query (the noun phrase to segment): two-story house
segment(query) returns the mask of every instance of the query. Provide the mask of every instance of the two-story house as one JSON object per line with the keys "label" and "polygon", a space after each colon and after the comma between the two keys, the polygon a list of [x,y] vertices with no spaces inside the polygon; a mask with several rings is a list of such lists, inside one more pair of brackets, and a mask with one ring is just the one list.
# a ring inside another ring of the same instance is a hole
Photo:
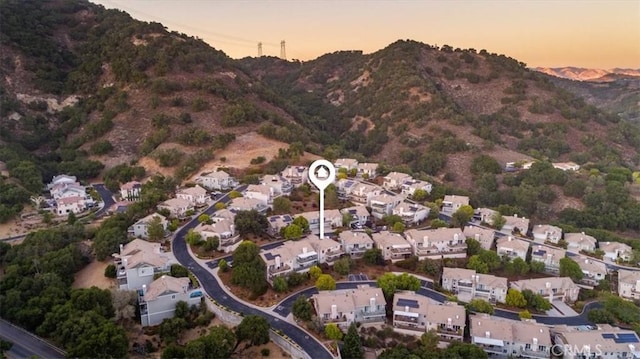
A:
{"label": "two-story house", "polygon": [[539,243],[550,242],[556,244],[562,239],[562,229],[556,226],[549,225],[545,224],[545,225],[540,224],[535,226],[532,230],[534,241]]}
{"label": "two-story house", "polygon": [[385,231],[380,231],[382,232],[372,234],[373,240],[375,247],[381,250],[384,259],[393,262],[395,262],[409,258],[412,254],[413,250],[411,245],[402,235]]}
{"label": "two-story house", "polygon": [[174,318],[176,305],[180,301],[184,301],[190,306],[199,304],[203,296],[202,290],[191,288],[190,279],[186,277],[179,278],[163,275],[149,284],[148,286],[143,285],[138,301],[140,309],[141,326],[153,326],[161,324],[164,319]]}
{"label": "two-story house", "polygon": [[[331,210],[324,210],[324,233],[327,234],[333,233],[335,229],[342,226],[342,215],[339,210],[335,209]],[[317,211],[304,212],[297,215],[303,217],[308,220],[309,226],[309,230],[311,234],[319,235],[320,231],[320,222],[319,211],[315,210]]]}
{"label": "two-story house", "polygon": [[377,175],[378,163],[358,163],[357,168],[357,175],[364,178],[371,179],[375,178]]}
{"label": "two-story house", "polygon": [[369,206],[372,198],[382,195],[382,189],[377,186],[365,183],[356,183],[356,184],[351,191],[347,196],[350,201],[357,205],[362,205]]}
{"label": "two-story house", "polygon": [[594,252],[597,246],[597,241],[594,237],[587,235],[583,232],[581,233],[565,233],[564,240],[567,244],[567,251],[577,253],[582,251],[589,252]]}
{"label": "two-story house", "polygon": [[536,359],[546,359],[551,357],[552,342],[549,327],[539,324],[532,320],[518,321],[498,317],[490,316],[487,314],[470,314],[469,320],[471,343],[481,348],[492,357],[514,357]]}
{"label": "two-story house", "polygon": [[224,219],[222,220],[218,220],[211,224],[202,223],[195,227],[194,231],[200,234],[204,240],[211,238],[217,237],[219,241],[219,245],[217,250],[226,253],[231,253],[241,244],[241,238],[236,229],[233,221]]}
{"label": "two-story house", "polygon": [[271,207],[273,203],[273,199],[276,197],[274,188],[263,184],[259,185],[252,185],[254,184],[248,186],[244,194],[244,198],[258,200],[262,205]]}
{"label": "two-story house", "polygon": [[468,302],[472,299],[477,298],[483,299],[493,303],[499,302],[504,303],[506,299],[506,295],[508,290],[507,278],[499,277],[487,274],[477,274],[475,270],[460,268],[452,268],[444,267],[442,275],[442,288],[456,294],[460,300]]}
{"label": "two-story house", "polygon": [[69,197],[62,197],[55,200],[56,206],[56,213],[59,215],[66,215],[70,213],[78,214],[86,210],[87,207],[85,203],[86,198],[83,196],[73,196]]}
{"label": "two-story house", "polygon": [[338,240],[341,244],[343,250],[353,258],[359,258],[363,256],[365,251],[373,248],[373,240],[364,232],[356,232],[349,230],[339,233]]}
{"label": "two-story house", "polygon": [[369,201],[369,206],[371,209],[371,215],[378,219],[382,219],[384,216],[391,215],[395,207],[403,201],[403,198],[399,196],[394,196],[386,194],[382,194],[377,196],[371,197]]}
{"label": "two-story house", "polygon": [[362,226],[364,226],[370,219],[370,214],[366,207],[361,205],[340,209],[341,214],[346,215],[348,214],[351,218],[351,222],[346,225],[356,224]]}
{"label": "two-story house", "polygon": [[238,186],[238,181],[233,177],[226,172],[221,170],[216,171],[203,173],[196,177],[195,182],[200,185],[210,190],[215,190],[224,191],[232,189]]}
{"label": "two-story house", "polygon": [[282,195],[286,196],[290,195],[293,189],[292,183],[287,180],[284,176],[278,175],[264,175],[261,180],[261,184],[269,187],[273,189],[272,194],[274,198]]}
{"label": "two-story house", "polygon": [[405,231],[405,236],[407,240],[412,246],[414,254],[421,260],[426,259],[459,258],[465,258],[467,249],[466,240],[462,232],[459,228],[437,228],[439,229],[420,230],[412,229]]}
{"label": "two-story house", "polygon": [[474,212],[474,219],[491,226],[495,225],[494,224],[494,217],[501,213],[492,209],[486,208],[477,208]]}
{"label": "two-story house", "polygon": [[450,215],[454,213],[463,206],[469,205],[469,196],[451,195],[445,195],[445,196],[442,202],[442,207],[441,211],[445,214]]}
{"label": "two-story house", "polygon": [[171,217],[178,218],[183,218],[187,216],[187,212],[194,210],[194,206],[187,200],[180,198],[172,198],[161,203],[157,205],[158,210],[167,210],[170,214]]}
{"label": "two-story house", "polygon": [[129,290],[136,290],[141,289],[143,285],[149,285],[153,280],[156,274],[169,272],[171,264],[177,263],[172,253],[163,248],[160,243],[153,243],[140,239],[136,239],[124,245],[120,245],[120,252],[113,254],[115,264],[117,271],[117,278],[120,289]]}
{"label": "two-story house", "polygon": [[556,248],[549,246],[534,245],[532,249],[531,256],[531,261],[536,261],[544,263],[546,272],[554,273],[558,273],[560,268],[560,260],[566,256],[566,251],[560,248]]}
{"label": "two-story house", "polygon": [[577,300],[580,288],[568,277],[549,277],[545,278],[540,278],[515,281],[510,283],[510,287],[519,291],[530,290],[534,293],[539,294],[549,300],[549,302],[560,301],[571,303]]}
{"label": "two-story house", "polygon": [[486,250],[491,250],[493,246],[495,239],[495,231],[493,230],[475,226],[465,226],[463,231],[463,235],[467,238],[471,238],[479,242],[481,247]]}
{"label": "two-story house", "polygon": [[133,225],[129,227],[128,232],[135,237],[139,238],[148,239],[149,236],[148,231],[149,224],[157,217],[165,232],[166,232],[168,227],[169,222],[167,218],[157,213],[154,213],[143,218],[139,220]]}
{"label": "two-story house", "polygon": [[402,183],[401,188],[401,193],[407,196],[413,196],[416,190],[422,190],[428,192],[426,193],[431,193],[432,189],[432,184],[428,182],[414,179],[409,179],[411,180],[406,180]]}
{"label": "two-story house", "polygon": [[75,176],[70,176],[65,174],[61,174],[61,175],[54,176],[49,184],[47,184],[47,189],[50,190],[56,186],[58,185],[71,184],[77,183],[77,177]]}
{"label": "two-story house", "polygon": [[268,234],[274,237],[279,237],[282,230],[293,222],[293,217],[287,213],[283,215],[275,215],[267,217],[267,219],[269,226],[267,230]]}
{"label": "two-story house", "polygon": [[590,285],[598,285],[599,282],[604,279],[608,273],[606,264],[599,261],[595,261],[591,258],[584,256],[580,255],[572,258],[580,267],[584,275],[582,281],[584,283]]}
{"label": "two-story house", "polygon": [[496,250],[498,255],[508,257],[512,259],[516,258],[520,258],[526,261],[526,257],[529,247],[530,243],[527,241],[515,238],[511,236],[501,237],[496,240]]}
{"label": "two-story house", "polygon": [[411,176],[405,173],[397,172],[391,172],[385,176],[384,175],[383,182],[383,187],[390,190],[401,190],[404,182],[413,180]]}
{"label": "two-story house", "polygon": [[337,159],[334,163],[336,170],[338,170],[342,168],[346,169],[347,171],[348,172],[352,170],[356,170],[357,171],[358,166],[358,162],[356,159],[346,158],[339,158],[341,159]]}
{"label": "two-story house", "polygon": [[516,214],[512,216],[503,216],[505,223],[501,229],[501,232],[510,234],[515,233],[519,233],[526,236],[528,231],[530,220],[525,218],[526,217],[521,217]]}
{"label": "two-story house", "polygon": [[427,297],[411,292],[404,292],[394,293],[393,306],[393,315],[392,317],[394,330],[400,330],[404,333],[409,333],[419,336],[428,331],[435,330],[441,340],[446,341],[450,341],[455,340],[462,341],[466,324],[466,315],[464,306],[459,305],[453,302],[448,302],[436,304],[431,302]]}
{"label": "two-story house", "polygon": [[632,248],[628,245],[623,243],[617,242],[599,242],[599,249],[604,252],[603,259],[607,259],[614,262],[620,260],[625,261],[629,261],[633,255]]}
{"label": "two-story house", "polygon": [[408,225],[418,224],[425,220],[429,215],[431,209],[423,205],[407,202],[401,202],[392,210],[392,214],[395,215],[400,216],[405,224]]}
{"label": "two-story house", "polygon": [[242,197],[238,197],[231,200],[228,205],[228,209],[232,211],[248,211],[255,210],[261,213],[265,213],[269,209],[269,205],[265,205],[263,201],[255,198]]}
{"label": "two-story house", "polygon": [[192,187],[188,187],[179,189],[176,193],[176,198],[182,199],[188,201],[192,207],[198,207],[206,204],[208,198],[206,190],[198,185]]}
{"label": "two-story house", "polygon": [[552,337],[555,344],[553,351],[561,352],[563,348],[576,348],[572,350],[564,350],[563,359],[582,359],[587,358],[610,359],[635,359],[640,358],[640,338],[636,332],[632,330],[621,329],[607,324],[598,324],[596,330],[585,330],[581,327],[565,326],[554,326],[551,330]]}
{"label": "two-story house", "polygon": [[640,271],[622,269],[618,269],[618,295],[623,298],[634,300],[640,300]]}
{"label": "two-story house", "polygon": [[386,318],[386,302],[381,288],[371,287],[367,285],[359,285],[357,288],[331,291],[321,291],[311,297],[318,317],[324,323],[335,323],[343,328],[348,328],[351,323],[385,324]]}
{"label": "two-story house", "polygon": [[142,188],[142,184],[137,181],[131,181],[121,185],[120,190],[120,196],[122,200],[127,201],[135,201],[140,199]]}
{"label": "two-story house", "polygon": [[86,188],[77,182],[73,183],[62,182],[64,183],[59,183],[53,186],[50,190],[51,195],[53,199],[57,200],[63,198],[76,197],[80,197],[87,198]]}
{"label": "two-story house", "polygon": [[321,239],[313,234],[308,237],[313,248],[318,255],[318,264],[326,263],[332,265],[336,260],[341,258],[345,253],[342,247],[341,243],[328,237]]}
{"label": "two-story house", "polygon": [[353,179],[338,179],[335,185],[337,192],[339,198],[344,200],[349,199],[350,194],[353,192],[360,182]]}
{"label": "two-story house", "polygon": [[289,182],[294,187],[298,187],[303,184],[308,183],[309,179],[308,174],[308,167],[304,166],[287,166],[280,174],[282,178]]}

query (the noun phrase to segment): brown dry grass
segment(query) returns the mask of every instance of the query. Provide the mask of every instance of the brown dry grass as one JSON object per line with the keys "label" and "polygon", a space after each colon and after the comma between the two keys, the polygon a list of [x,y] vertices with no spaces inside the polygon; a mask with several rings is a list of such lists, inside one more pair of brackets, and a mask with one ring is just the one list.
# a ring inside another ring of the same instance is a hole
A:
{"label": "brown dry grass", "polygon": [[75,288],[89,288],[93,286],[103,289],[107,289],[115,287],[115,280],[105,277],[104,274],[105,268],[111,263],[94,260],[78,272],[76,273],[72,287]]}

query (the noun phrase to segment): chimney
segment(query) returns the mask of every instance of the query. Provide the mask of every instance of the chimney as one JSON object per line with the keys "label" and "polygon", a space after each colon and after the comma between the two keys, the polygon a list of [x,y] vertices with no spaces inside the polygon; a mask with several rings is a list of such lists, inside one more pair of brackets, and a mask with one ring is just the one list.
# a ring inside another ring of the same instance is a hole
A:
{"label": "chimney", "polygon": [[409,306],[405,306],[405,312],[409,312]]}
{"label": "chimney", "polygon": [[302,250],[304,255],[305,254],[307,253],[307,247],[303,247]]}
{"label": "chimney", "polygon": [[476,233],[475,236],[474,235],[476,241],[480,241],[480,234],[478,233]]}
{"label": "chimney", "polygon": [[332,306],[331,304],[331,317],[333,318],[337,318],[338,314],[337,309],[337,305],[333,304]]}
{"label": "chimney", "polygon": [[373,298],[370,298],[370,308],[371,312],[374,312],[376,309],[376,301],[375,297],[371,297]]}
{"label": "chimney", "polygon": [[119,247],[120,253],[121,255],[124,249],[124,244],[120,244]]}
{"label": "chimney", "polygon": [[491,331],[486,331],[485,333],[485,337],[488,338],[490,338],[491,337],[490,332]]}
{"label": "chimney", "polygon": [[550,282],[546,282],[545,285],[545,287],[548,288],[546,289],[551,288],[551,283]]}
{"label": "chimney", "polygon": [[532,349],[533,351],[537,351],[538,349],[538,340],[537,338],[533,338],[533,342]]}
{"label": "chimney", "polygon": [[448,328],[452,327],[452,318],[448,318],[447,321],[447,327],[450,327]]}
{"label": "chimney", "polygon": [[508,236],[508,241],[512,241],[513,238],[510,236]]}
{"label": "chimney", "polygon": [[275,263],[276,269],[279,269],[281,265],[281,258],[280,256],[276,256],[275,259]]}
{"label": "chimney", "polygon": [[518,218],[518,214],[517,213],[513,215],[514,218]]}
{"label": "chimney", "polygon": [[233,224],[230,225],[230,230],[233,236],[234,233],[235,235],[235,225]]}
{"label": "chimney", "polygon": [[424,239],[423,246],[424,247],[428,247],[429,238],[428,236],[424,236],[423,241]]}
{"label": "chimney", "polygon": [[456,233],[454,234],[454,238],[453,238],[455,242],[458,242],[459,240],[459,235],[460,234]]}
{"label": "chimney", "polygon": [[145,295],[146,295],[147,290],[147,286],[146,285],[142,285],[142,294]]}

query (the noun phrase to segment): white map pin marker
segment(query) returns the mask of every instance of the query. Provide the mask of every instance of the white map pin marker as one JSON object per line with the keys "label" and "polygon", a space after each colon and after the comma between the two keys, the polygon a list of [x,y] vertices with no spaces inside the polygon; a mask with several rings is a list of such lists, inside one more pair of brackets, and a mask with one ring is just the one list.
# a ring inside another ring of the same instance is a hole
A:
{"label": "white map pin marker", "polygon": [[319,219],[320,227],[320,238],[324,239],[324,191],[330,184],[334,182],[336,174],[335,168],[333,164],[327,160],[321,159],[312,163],[309,169],[309,180],[320,190],[320,203],[319,207],[320,213]]}

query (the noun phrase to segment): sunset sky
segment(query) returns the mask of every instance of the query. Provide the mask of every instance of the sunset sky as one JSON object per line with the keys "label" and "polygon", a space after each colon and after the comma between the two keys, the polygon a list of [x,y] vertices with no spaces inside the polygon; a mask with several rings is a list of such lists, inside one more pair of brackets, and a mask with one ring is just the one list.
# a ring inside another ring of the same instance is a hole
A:
{"label": "sunset sky", "polygon": [[169,29],[198,37],[234,58],[257,56],[257,42],[263,42],[263,55],[280,56],[280,40],[286,40],[286,54],[288,59],[311,60],[326,53],[342,50],[361,50],[367,53],[374,52],[399,39],[410,39],[433,45],[481,49],[507,55],[525,63],[531,67],[556,67],[571,66],[607,69],[616,67],[629,68],[640,68],[640,0],[582,1],[551,0],[521,1],[406,0],[402,1],[380,0],[376,1],[340,0],[309,1],[279,0],[214,1],[172,0],[90,0],[109,8],[119,8],[139,20],[160,22]]}

